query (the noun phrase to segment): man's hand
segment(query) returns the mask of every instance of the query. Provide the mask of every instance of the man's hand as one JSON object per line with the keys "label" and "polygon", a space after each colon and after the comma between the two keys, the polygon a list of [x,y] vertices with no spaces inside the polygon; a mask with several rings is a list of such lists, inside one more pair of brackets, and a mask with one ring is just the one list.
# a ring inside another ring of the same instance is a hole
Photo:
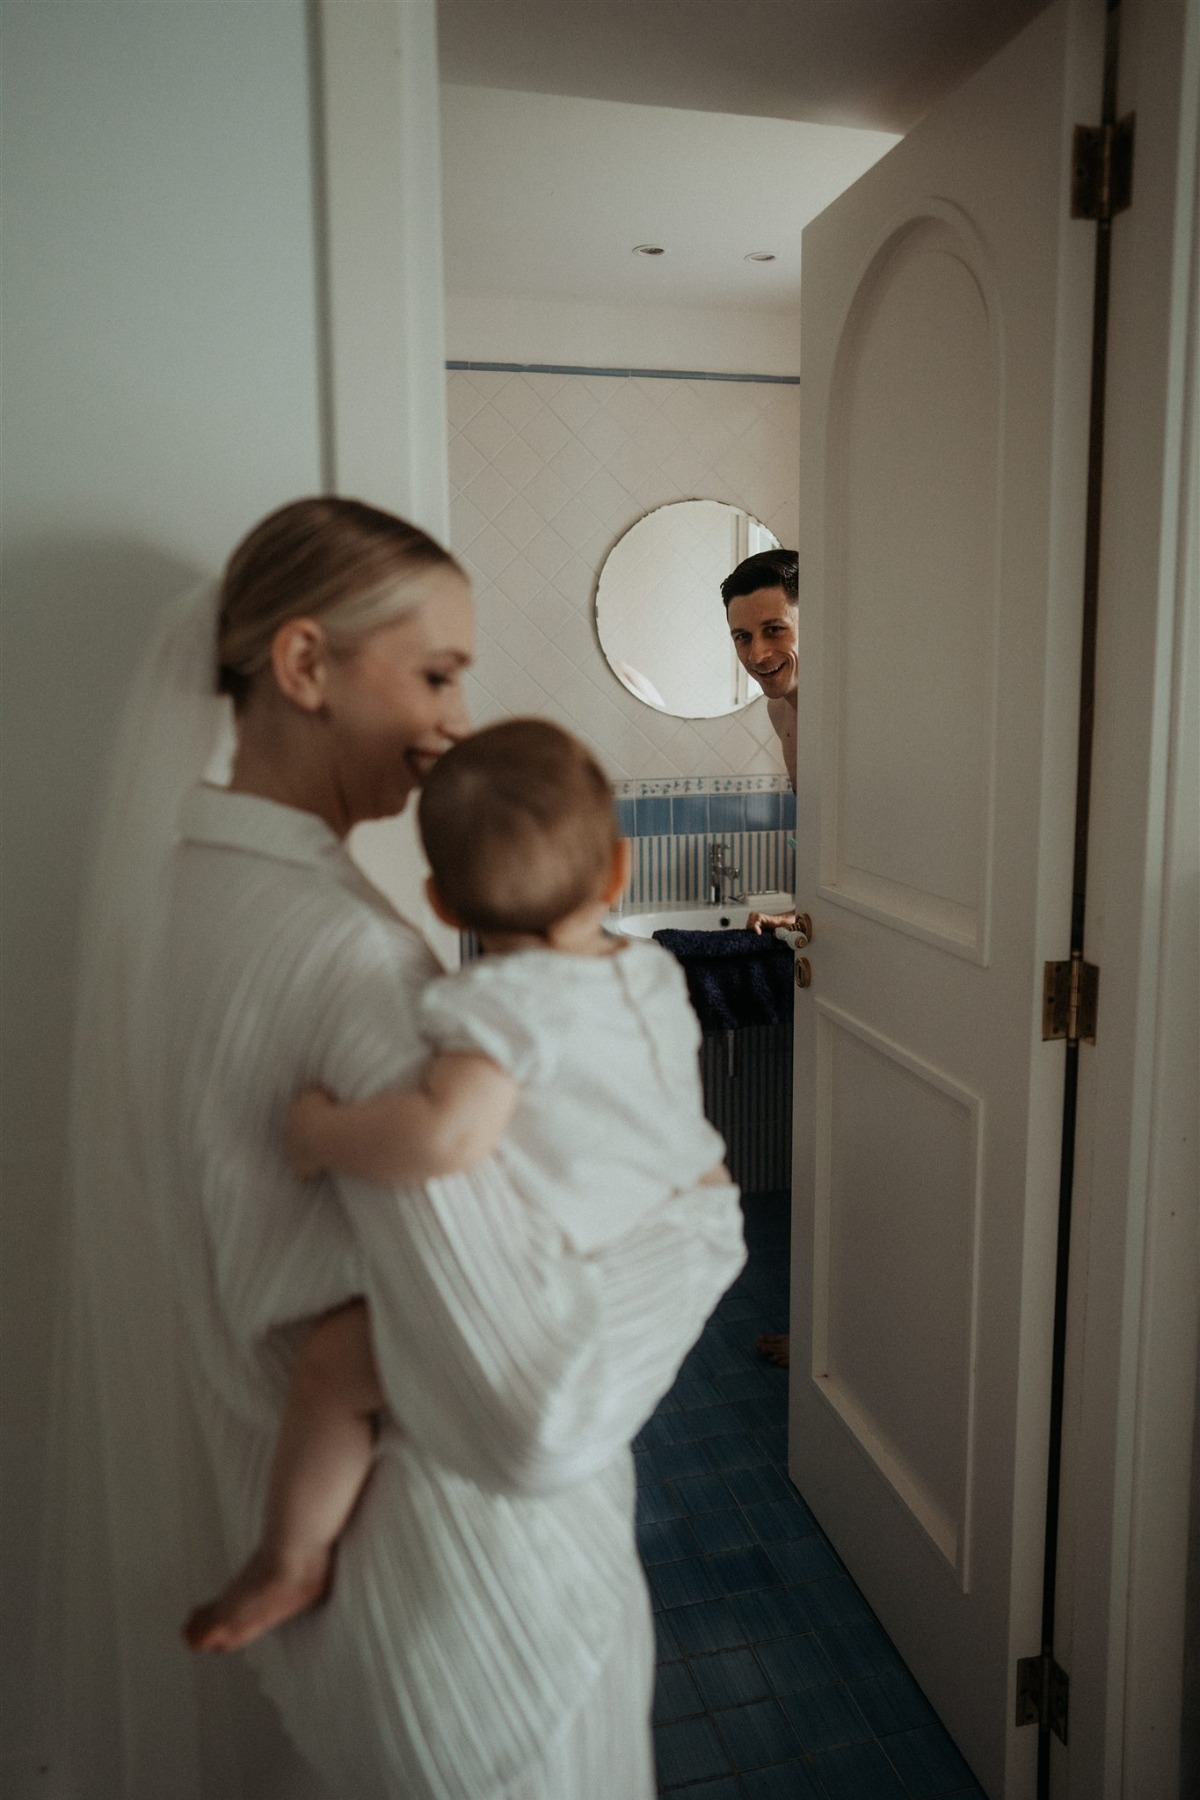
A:
{"label": "man's hand", "polygon": [[796,918],[794,912],[783,914],[770,914],[753,912],[749,915],[746,928],[758,935],[762,935],[764,929],[771,932],[780,927],[791,930],[796,929]]}

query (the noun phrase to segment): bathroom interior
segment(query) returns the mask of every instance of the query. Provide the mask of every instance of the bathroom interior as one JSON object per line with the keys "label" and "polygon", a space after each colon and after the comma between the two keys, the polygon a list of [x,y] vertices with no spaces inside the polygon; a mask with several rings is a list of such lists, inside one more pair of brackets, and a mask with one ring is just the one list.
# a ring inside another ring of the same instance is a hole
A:
{"label": "bathroom interior", "polygon": [[[620,830],[630,840],[631,876],[613,931],[733,932],[746,951],[763,943],[739,931],[752,909],[779,915],[796,905],[795,793],[763,696],[733,657],[719,584],[748,553],[797,542],[802,417],[800,240],[803,226],[898,142],[899,131],[631,102],[581,92],[520,92],[518,73],[489,86],[450,9],[442,14],[443,199],[451,545],[470,574],[478,606],[478,658],[467,679],[471,715],[482,723],[524,712],[546,715],[582,736],[612,775]],[[748,985],[735,959],[705,956],[706,939],[689,934],[687,971],[704,1032],[701,1063],[706,1103],[743,1191],[750,1261],[639,1441],[639,1543],[655,1602],[660,1655],[654,1715],[661,1792],[720,1800],[832,1794],[881,1800],[983,1792],[787,1474],[787,1375],[756,1350],[756,1337],[788,1332],[794,940],[772,945],[775,980]]]}

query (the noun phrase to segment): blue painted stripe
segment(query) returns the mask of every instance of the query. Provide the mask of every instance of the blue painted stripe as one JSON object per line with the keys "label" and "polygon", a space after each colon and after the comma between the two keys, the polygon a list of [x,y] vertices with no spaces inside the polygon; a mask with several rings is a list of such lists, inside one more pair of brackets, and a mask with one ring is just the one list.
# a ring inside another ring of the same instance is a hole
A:
{"label": "blue painted stripe", "polygon": [[447,371],[466,371],[553,374],[615,378],[635,378],[697,380],[783,385],[799,385],[801,378],[797,375],[638,368],[618,368],[594,366],[529,364],[448,359],[445,364]]}

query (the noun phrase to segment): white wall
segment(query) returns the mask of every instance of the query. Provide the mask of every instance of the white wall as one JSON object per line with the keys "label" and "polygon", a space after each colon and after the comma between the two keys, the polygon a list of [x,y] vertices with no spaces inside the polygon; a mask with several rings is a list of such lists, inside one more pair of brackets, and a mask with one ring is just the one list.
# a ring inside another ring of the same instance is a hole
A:
{"label": "white wall", "polygon": [[40,3],[5,5],[3,91],[5,187],[3,719],[4,844],[3,1413],[5,1492],[2,1779],[24,1755],[31,1704],[32,1583],[47,1368],[76,915],[88,825],[117,700],[150,613],[197,571],[215,571],[238,536],[272,505],[321,486],[308,58],[303,0],[159,6]]}
{"label": "white wall", "polygon": [[451,360],[515,362],[519,363],[789,375],[799,374],[801,325],[799,305],[768,309],[583,301],[560,297],[504,294],[470,295],[449,293],[446,300],[447,355]]}

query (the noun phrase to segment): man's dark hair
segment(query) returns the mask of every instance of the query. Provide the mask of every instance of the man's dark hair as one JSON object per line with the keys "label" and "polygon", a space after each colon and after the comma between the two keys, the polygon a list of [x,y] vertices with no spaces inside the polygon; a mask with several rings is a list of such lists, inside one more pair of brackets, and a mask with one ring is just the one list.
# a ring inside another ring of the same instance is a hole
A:
{"label": "man's dark hair", "polygon": [[779,548],[765,551],[744,559],[721,584],[721,594],[726,610],[733,599],[745,596],[766,588],[781,587],[790,602],[798,603],[798,551]]}

